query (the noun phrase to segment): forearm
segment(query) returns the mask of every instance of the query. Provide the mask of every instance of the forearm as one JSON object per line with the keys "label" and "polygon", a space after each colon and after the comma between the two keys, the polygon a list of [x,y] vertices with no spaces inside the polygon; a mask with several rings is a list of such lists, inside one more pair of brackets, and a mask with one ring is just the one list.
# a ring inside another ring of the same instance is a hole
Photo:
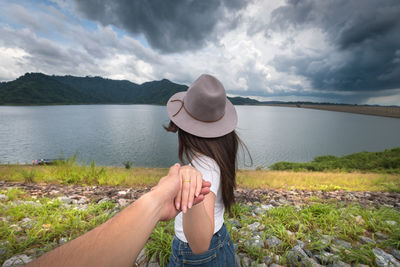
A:
{"label": "forearm", "polygon": [[157,199],[155,199],[151,192],[142,196],[142,197],[108,221],[80,237],[46,254],[29,265],[30,266],[132,266],[137,256],[145,244],[158,221],[162,203]]}
{"label": "forearm", "polygon": [[185,213],[183,215],[183,228],[185,236],[194,254],[198,254],[206,251],[209,247],[211,239],[213,234],[214,226],[214,219],[210,217],[205,208],[204,203],[199,204],[194,206]]}

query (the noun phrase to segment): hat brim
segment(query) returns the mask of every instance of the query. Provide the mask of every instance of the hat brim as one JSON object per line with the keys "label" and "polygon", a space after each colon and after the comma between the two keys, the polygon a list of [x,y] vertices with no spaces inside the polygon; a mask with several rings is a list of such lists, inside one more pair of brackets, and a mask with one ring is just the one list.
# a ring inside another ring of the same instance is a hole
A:
{"label": "hat brim", "polygon": [[[180,128],[185,131],[196,136],[207,138],[213,138],[222,136],[227,134],[233,131],[236,127],[238,119],[236,111],[232,103],[226,98],[225,112],[223,117],[219,120],[215,122],[203,122],[195,119],[187,113],[185,109],[183,108],[177,113],[183,104],[179,101],[172,102],[170,101],[178,99],[183,101],[183,100],[187,92],[180,92],[175,94],[168,100],[167,105],[167,110],[169,118]],[[174,116],[172,115],[177,114]]]}

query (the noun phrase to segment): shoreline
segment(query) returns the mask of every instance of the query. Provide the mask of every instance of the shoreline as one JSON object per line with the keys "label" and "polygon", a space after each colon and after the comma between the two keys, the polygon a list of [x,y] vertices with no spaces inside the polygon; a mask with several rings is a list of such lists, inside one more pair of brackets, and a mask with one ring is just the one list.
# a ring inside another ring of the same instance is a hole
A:
{"label": "shoreline", "polygon": [[304,104],[268,104],[265,106],[274,106],[299,108],[314,109],[320,110],[340,112],[351,113],[366,115],[378,116],[381,117],[400,118],[400,107],[390,106],[389,107],[383,106],[373,106],[351,105],[334,105],[336,104],[328,105],[330,104],[325,105],[321,105],[315,104],[316,105]]}
{"label": "shoreline", "polygon": [[[259,104],[253,104],[247,105],[245,104],[236,106],[260,106],[283,107],[293,107],[311,109],[340,112],[377,116],[381,117],[400,118],[400,106],[381,106],[357,105],[335,104],[270,104],[265,104],[261,103]],[[165,106],[161,104],[141,104],[119,103],[61,103],[57,104],[56,103],[52,104],[1,104],[0,107],[25,107],[48,106],[61,106],[84,105],[142,105]]]}

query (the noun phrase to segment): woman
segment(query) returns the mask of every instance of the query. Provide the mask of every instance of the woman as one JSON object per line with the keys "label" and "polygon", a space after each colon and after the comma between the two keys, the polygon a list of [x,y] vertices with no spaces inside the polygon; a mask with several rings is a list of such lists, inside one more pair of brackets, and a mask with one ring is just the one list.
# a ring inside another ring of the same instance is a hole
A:
{"label": "woman", "polygon": [[182,189],[175,199],[176,208],[183,211],[175,218],[175,236],[172,246],[172,253],[169,266],[194,265],[199,266],[234,266],[234,248],[229,234],[224,224],[224,210],[229,210],[234,201],[235,176],[237,167],[236,160],[238,146],[241,142],[235,131],[237,123],[237,113],[231,102],[227,99],[225,90],[221,82],[211,75],[201,75],[185,92],[181,92],[172,96],[167,104],[168,115],[171,120],[166,130],[173,132],[178,132],[179,146],[179,157],[182,162],[186,160],[200,172],[204,180],[211,182],[210,192],[204,199],[202,203],[192,206],[193,200],[198,191],[201,177],[195,177],[185,176],[185,171],[181,171],[182,179]]}

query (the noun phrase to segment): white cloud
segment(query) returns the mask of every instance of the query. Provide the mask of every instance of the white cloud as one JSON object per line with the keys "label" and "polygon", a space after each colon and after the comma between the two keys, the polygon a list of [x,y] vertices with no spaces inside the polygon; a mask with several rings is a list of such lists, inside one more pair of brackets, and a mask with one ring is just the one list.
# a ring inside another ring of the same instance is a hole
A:
{"label": "white cloud", "polygon": [[[179,53],[164,54],[145,46],[134,36],[125,34],[124,30],[92,23],[87,27],[87,22],[74,13],[74,9],[65,0],[51,0],[55,5],[40,4],[40,8],[8,3],[12,10],[8,16],[4,16],[5,11],[0,11],[4,21],[0,20],[0,80],[12,80],[27,72],[39,71],[44,73],[62,75],[68,74],[80,76],[92,75],[118,79],[127,79],[137,83],[166,78],[178,83],[183,83],[188,85],[202,73],[209,73],[218,77],[230,92],[276,100],[280,97],[293,100],[297,94],[299,100],[314,99],[340,99],[349,95],[354,96],[357,92],[324,91],[315,87],[310,76],[325,70],[331,73],[342,68],[351,54],[345,51],[338,51],[321,28],[310,25],[296,29],[289,27],[283,31],[268,27],[272,12],[286,3],[282,0],[267,1],[263,0],[256,0],[237,13],[238,23],[233,28],[230,21],[217,23],[218,38],[208,42],[201,49]],[[399,91],[393,91],[395,96],[375,96],[368,101],[381,101],[388,103],[398,100]],[[324,84],[333,84],[337,82],[332,76],[326,76]],[[399,60],[399,49],[392,59],[394,65]],[[4,1],[0,7],[5,5]]]}
{"label": "white cloud", "polygon": [[24,68],[26,64],[28,55],[23,49],[18,48],[14,48],[4,47],[0,46],[0,57],[1,61],[0,66],[0,81],[9,80],[9,77],[19,77],[25,73]]}

